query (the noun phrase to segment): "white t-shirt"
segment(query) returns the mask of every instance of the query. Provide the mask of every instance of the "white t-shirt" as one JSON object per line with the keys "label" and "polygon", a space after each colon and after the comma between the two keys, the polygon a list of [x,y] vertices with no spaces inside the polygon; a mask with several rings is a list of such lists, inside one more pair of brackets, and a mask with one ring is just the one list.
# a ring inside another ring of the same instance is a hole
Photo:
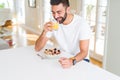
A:
{"label": "white t-shirt", "polygon": [[79,16],[78,15],[74,15],[74,17],[71,23],[67,25],[59,24],[59,29],[55,31],[55,30],[50,33],[55,37],[55,38],[58,43],[58,44],[60,48],[61,49],[66,52],[71,54],[75,56],[78,52],[80,52],[79,44],[80,40],[83,40],[90,39],[91,35],[91,32],[90,27],[86,22],[86,21]]}

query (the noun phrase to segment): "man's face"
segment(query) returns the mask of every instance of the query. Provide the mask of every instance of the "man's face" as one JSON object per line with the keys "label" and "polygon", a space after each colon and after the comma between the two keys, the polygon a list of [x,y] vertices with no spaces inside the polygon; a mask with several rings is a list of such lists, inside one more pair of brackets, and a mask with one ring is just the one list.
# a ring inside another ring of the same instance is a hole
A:
{"label": "man's face", "polygon": [[60,24],[64,22],[66,20],[67,14],[67,7],[63,6],[63,4],[58,4],[60,5],[52,5],[52,14],[56,21],[60,23]]}

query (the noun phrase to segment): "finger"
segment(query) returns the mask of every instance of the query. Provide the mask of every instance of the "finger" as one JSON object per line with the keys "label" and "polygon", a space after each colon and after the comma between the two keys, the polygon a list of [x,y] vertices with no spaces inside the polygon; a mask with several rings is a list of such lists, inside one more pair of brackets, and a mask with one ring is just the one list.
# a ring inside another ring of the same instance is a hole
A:
{"label": "finger", "polygon": [[52,22],[50,21],[45,24],[52,24]]}
{"label": "finger", "polygon": [[68,59],[65,59],[61,61],[62,66],[63,65],[65,64],[69,64],[69,63]]}
{"label": "finger", "polygon": [[65,60],[66,58],[65,57],[61,57],[60,60]]}
{"label": "finger", "polygon": [[66,58],[62,57],[59,59],[59,62],[63,63]]}
{"label": "finger", "polygon": [[46,28],[50,31],[52,31],[52,28],[50,27]]}
{"label": "finger", "polygon": [[52,23],[51,22],[47,22],[44,26],[45,28],[48,27],[52,26]]}
{"label": "finger", "polygon": [[72,66],[68,65],[62,65],[63,68],[70,68]]}

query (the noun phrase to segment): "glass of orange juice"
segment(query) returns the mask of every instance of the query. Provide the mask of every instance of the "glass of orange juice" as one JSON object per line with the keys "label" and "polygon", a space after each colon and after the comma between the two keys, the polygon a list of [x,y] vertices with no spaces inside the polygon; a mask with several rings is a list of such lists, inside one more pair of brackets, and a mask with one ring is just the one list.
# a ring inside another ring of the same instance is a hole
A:
{"label": "glass of orange juice", "polygon": [[52,29],[54,30],[58,30],[59,27],[59,23],[57,22],[53,22]]}
{"label": "glass of orange juice", "polygon": [[50,22],[51,20],[52,24],[51,28],[54,30],[58,30],[59,26],[59,21],[58,23],[55,19],[51,18],[50,17]]}

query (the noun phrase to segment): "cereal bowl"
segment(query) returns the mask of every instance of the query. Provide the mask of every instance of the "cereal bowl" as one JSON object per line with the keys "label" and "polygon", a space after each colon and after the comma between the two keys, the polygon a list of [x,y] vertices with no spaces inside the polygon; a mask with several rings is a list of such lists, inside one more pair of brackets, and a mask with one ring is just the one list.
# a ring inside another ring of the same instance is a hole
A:
{"label": "cereal bowl", "polygon": [[61,51],[59,49],[55,48],[51,49],[46,49],[44,50],[44,54],[46,58],[59,58],[60,56]]}
{"label": "cereal bowl", "polygon": [[55,59],[60,58],[60,57],[59,53],[58,55],[53,55],[45,54],[45,57],[49,59]]}

